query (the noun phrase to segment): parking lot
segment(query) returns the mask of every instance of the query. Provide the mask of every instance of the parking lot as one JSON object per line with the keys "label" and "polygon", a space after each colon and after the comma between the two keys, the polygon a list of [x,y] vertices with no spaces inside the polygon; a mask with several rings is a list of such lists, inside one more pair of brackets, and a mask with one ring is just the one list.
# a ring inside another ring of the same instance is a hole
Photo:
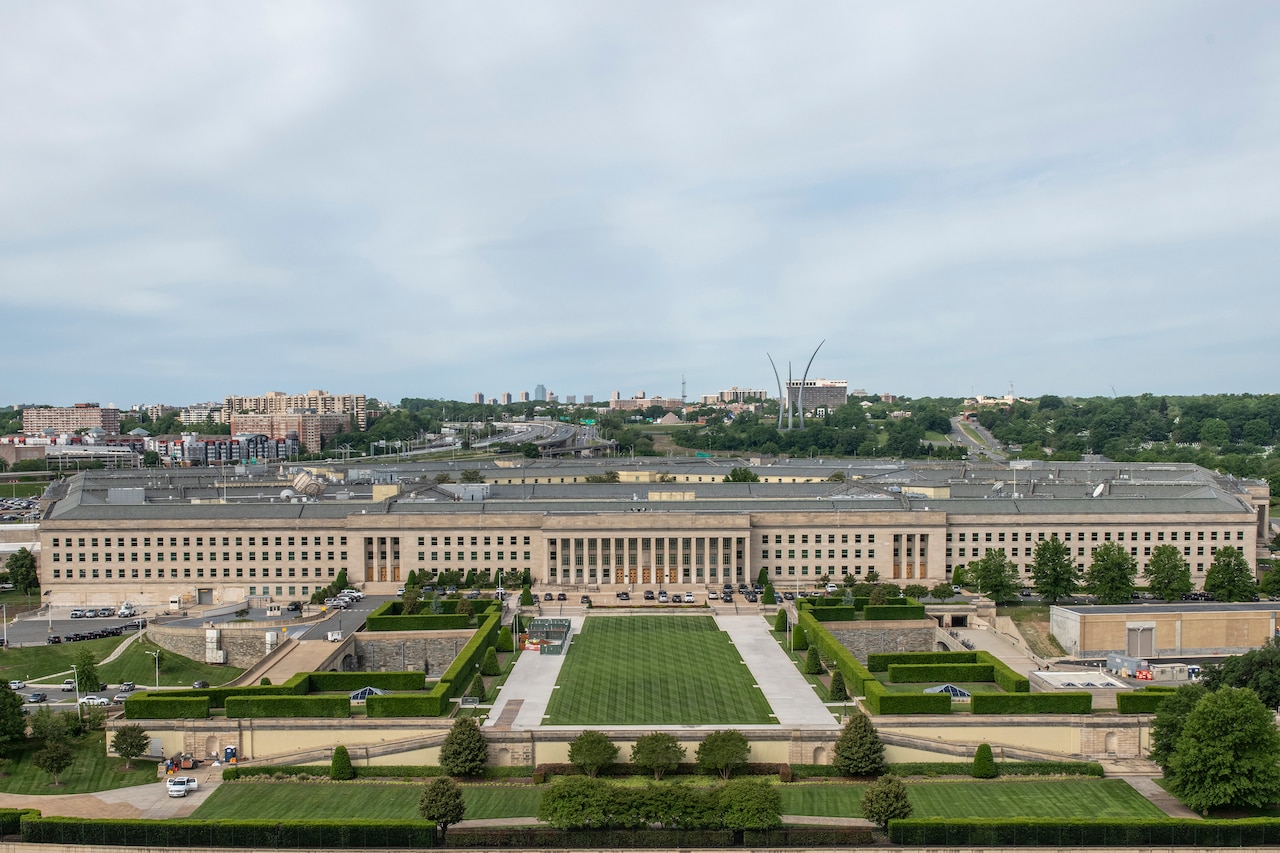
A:
{"label": "parking lot", "polygon": [[0,498],[0,522],[14,522],[37,521],[39,503],[37,499],[9,497],[11,498]]}

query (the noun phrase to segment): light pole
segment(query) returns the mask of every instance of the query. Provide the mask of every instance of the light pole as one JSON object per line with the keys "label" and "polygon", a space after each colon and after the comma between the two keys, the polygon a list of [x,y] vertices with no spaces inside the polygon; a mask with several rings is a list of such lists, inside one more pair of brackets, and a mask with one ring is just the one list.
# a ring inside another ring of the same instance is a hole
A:
{"label": "light pole", "polygon": [[73,671],[78,717],[78,719],[82,720],[82,713],[83,707],[80,701],[80,695],[77,666],[73,664],[71,667]]}
{"label": "light pole", "polygon": [[154,657],[155,659],[155,685],[158,690],[159,686],[159,661],[160,651],[158,650],[154,652],[144,652]]}

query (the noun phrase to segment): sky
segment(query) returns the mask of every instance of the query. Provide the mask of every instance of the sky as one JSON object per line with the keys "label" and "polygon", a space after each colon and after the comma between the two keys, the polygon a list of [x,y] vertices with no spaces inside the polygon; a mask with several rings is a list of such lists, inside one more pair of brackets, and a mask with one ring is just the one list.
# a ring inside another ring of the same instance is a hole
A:
{"label": "sky", "polygon": [[183,404],[281,390],[470,400],[545,387],[561,396],[636,394],[697,397],[731,387],[777,389],[767,355],[797,377],[821,341],[809,378],[846,379],[852,388],[911,396],[1173,394],[1275,392],[1280,218],[1280,9],[1272,2],[653,2],[326,2],[0,1],[0,403]]}

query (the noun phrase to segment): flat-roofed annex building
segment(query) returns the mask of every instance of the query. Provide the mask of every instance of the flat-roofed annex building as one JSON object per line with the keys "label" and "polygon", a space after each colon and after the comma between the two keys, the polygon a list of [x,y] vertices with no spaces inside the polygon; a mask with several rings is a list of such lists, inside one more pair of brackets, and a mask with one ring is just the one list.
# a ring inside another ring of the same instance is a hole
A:
{"label": "flat-roofed annex building", "polygon": [[876,575],[902,585],[948,581],[953,570],[993,548],[1003,549],[1028,582],[1035,543],[1054,535],[1067,544],[1080,567],[1102,542],[1120,542],[1142,567],[1158,543],[1180,547],[1198,586],[1218,547],[1239,547],[1253,566],[1268,524],[1266,483],[1226,479],[1194,466],[1063,465],[1016,471],[996,465],[813,461],[753,466],[762,483],[723,483],[724,472],[745,460],[687,460],[623,466],[617,484],[585,482],[617,461],[532,463],[518,468],[486,468],[484,485],[434,485],[447,462],[376,469],[377,485],[351,481],[371,472],[312,467],[317,476],[348,479],[312,502],[288,492],[292,479],[234,479],[219,471],[84,472],[48,494],[39,536],[41,585],[55,604],[85,604],[121,600],[160,603],[180,593],[213,603],[252,597],[301,598],[328,584],[345,568],[350,581],[391,592],[409,573],[474,572],[483,577],[527,569],[539,584],[610,593],[638,585],[704,587],[753,582],[762,569],[779,589],[812,587],[820,578]]}

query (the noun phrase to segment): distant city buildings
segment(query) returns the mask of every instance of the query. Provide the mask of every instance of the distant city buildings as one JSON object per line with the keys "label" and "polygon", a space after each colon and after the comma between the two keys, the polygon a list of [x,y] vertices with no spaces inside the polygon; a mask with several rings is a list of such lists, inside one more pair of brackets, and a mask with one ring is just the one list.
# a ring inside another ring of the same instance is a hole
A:
{"label": "distant city buildings", "polygon": [[476,392],[473,396],[473,404],[483,404],[485,401],[485,396],[483,392]]}
{"label": "distant city buildings", "polygon": [[520,402],[530,402],[530,394],[526,391],[522,391],[519,396]]}
{"label": "distant city buildings", "polygon": [[714,406],[724,404],[744,403],[749,399],[760,401],[769,400],[771,395],[765,390],[740,389],[735,386],[727,390],[722,390],[717,394],[701,396],[701,404],[708,406]]}
{"label": "distant city buildings", "polygon": [[787,381],[786,386],[789,405],[792,410],[798,411],[802,402],[806,412],[812,412],[820,409],[832,411],[846,403],[848,398],[847,380],[816,379],[803,381]]}
{"label": "distant city buildings", "polygon": [[292,439],[298,442],[305,452],[318,452],[324,445],[325,440],[337,434],[350,431],[351,414],[321,413],[309,411],[294,411],[277,414],[232,414],[230,424],[232,434],[260,434],[273,439]]}
{"label": "distant city buildings", "polygon": [[56,433],[73,433],[94,428],[98,428],[109,434],[118,434],[120,426],[120,410],[114,407],[102,408],[96,403],[81,403],[71,407],[28,408],[23,410],[23,433],[29,435],[39,435],[49,431]]}
{"label": "distant city buildings", "polygon": [[546,387],[542,384],[538,384],[535,388],[533,396],[533,400],[544,402],[548,400]]}
{"label": "distant city buildings", "polygon": [[214,423],[223,423],[224,406],[219,403],[208,402],[189,406],[180,410],[178,418],[183,424]]}
{"label": "distant city buildings", "polygon": [[253,397],[227,396],[223,402],[224,416],[229,422],[230,414],[284,414],[292,411],[309,410],[318,414],[341,414],[354,416],[354,427],[361,431],[367,429],[368,421],[365,395],[333,395],[321,390],[312,390],[304,394],[290,395],[279,392],[269,392],[263,396]]}
{"label": "distant city buildings", "polygon": [[504,392],[501,397],[501,405],[510,405],[513,401],[511,392]]}
{"label": "distant city buildings", "polygon": [[642,389],[634,398],[621,399],[616,391],[608,406],[611,410],[630,411],[646,409],[653,406],[658,406],[669,411],[681,411],[684,407],[684,401],[677,399],[667,399],[660,396],[652,397],[647,397]]}

